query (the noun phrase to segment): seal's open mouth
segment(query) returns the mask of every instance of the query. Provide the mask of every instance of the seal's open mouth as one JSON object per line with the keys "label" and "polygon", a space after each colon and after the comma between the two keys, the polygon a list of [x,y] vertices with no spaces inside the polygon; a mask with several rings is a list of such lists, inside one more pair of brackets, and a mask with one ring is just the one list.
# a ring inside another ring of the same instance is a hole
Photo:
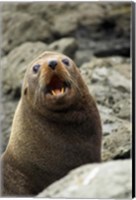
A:
{"label": "seal's open mouth", "polygon": [[51,93],[50,94],[55,96],[59,95],[64,94],[66,90],[69,86],[69,84],[64,81],[61,80],[58,76],[54,75],[51,79],[50,83],[47,85],[47,93]]}

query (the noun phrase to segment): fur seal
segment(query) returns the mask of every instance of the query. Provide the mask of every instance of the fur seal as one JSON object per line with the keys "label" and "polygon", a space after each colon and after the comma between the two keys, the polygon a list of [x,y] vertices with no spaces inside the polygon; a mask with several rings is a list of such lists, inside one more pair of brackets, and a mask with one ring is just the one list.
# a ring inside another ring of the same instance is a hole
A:
{"label": "fur seal", "polygon": [[101,139],[102,133],[100,117],[96,104],[93,98],[89,93],[88,89],[81,76],[79,70],[71,59],[65,55],[54,52],[45,52],[34,60],[27,68],[23,84],[20,100],[14,116],[10,138],[6,149],[2,157],[2,186],[2,196],[32,196],[37,194],[53,182],[59,179],[68,173],[72,169],[84,164],[96,162],[100,162],[101,158]]}

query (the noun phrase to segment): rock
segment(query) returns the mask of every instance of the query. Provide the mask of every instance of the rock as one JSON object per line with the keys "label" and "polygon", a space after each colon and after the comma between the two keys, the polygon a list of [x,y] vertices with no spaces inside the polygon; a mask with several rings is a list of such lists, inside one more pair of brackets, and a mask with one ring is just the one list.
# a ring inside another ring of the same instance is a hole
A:
{"label": "rock", "polygon": [[4,151],[7,145],[9,138],[11,130],[11,126],[13,118],[15,111],[16,108],[18,103],[18,99],[17,99],[13,101],[11,101],[11,99],[7,97],[3,96],[2,99],[2,103],[1,114],[0,118],[1,122],[1,133],[2,131],[1,140],[2,138],[1,148],[2,152]]}
{"label": "rock", "polygon": [[114,64],[114,68],[121,74],[126,78],[129,80],[133,79],[132,78],[132,65],[130,59],[128,58],[129,59],[125,59],[122,63],[118,63]]}
{"label": "rock", "polygon": [[6,56],[2,59],[2,63],[3,71],[4,76],[2,78],[3,88],[2,88],[4,93],[7,94],[11,93],[11,96],[15,97],[15,96],[19,97],[20,95],[20,91],[26,68],[27,64],[33,60],[36,57],[43,52],[43,51],[48,50],[48,46],[43,43],[39,42],[33,43],[27,42],[14,49]]}
{"label": "rock", "polygon": [[[96,67],[93,72],[92,81],[93,83],[100,82],[105,82],[103,83],[107,82],[108,77],[109,73],[109,69],[105,67],[98,68]],[[110,67],[110,72],[112,70]]]}
{"label": "rock", "polygon": [[60,180],[54,183],[47,188],[36,197],[53,198],[91,198],[89,199],[96,198],[100,198],[109,199],[116,198],[127,199],[131,198],[132,194],[132,190],[131,169],[131,160],[120,160],[116,161],[113,161],[100,164],[90,164],[82,166],[74,170],[73,170],[66,176]]}
{"label": "rock", "polygon": [[50,50],[59,52],[64,54],[72,58],[74,58],[74,55],[77,48],[77,43],[75,39],[73,38],[63,38],[61,39],[56,41],[50,44],[49,47]]}
{"label": "rock", "polygon": [[[130,79],[131,71],[132,69],[130,63],[131,65],[131,62],[129,58],[124,58],[120,56],[112,56],[104,58],[98,58],[93,56],[93,58],[92,56],[88,62],[84,62],[81,66],[81,71],[88,70],[89,72],[89,70],[93,71],[95,69],[97,74],[99,74],[99,70],[98,71],[99,67],[101,71],[101,67],[103,72],[103,70],[108,71],[104,73],[108,73],[109,70],[111,70],[111,68],[116,71],[120,74],[124,76],[126,77],[124,78]],[[103,73],[101,72],[100,72],[101,75]]]}
{"label": "rock", "polygon": [[113,159],[121,159],[130,158],[131,144],[132,130],[131,123],[127,121],[123,120],[122,121],[116,118],[117,121],[112,121],[115,120],[110,117],[108,122],[108,120],[107,119],[107,123],[111,129],[109,134],[107,136],[103,137],[102,144],[102,160],[104,161]]}
{"label": "rock", "polygon": [[[116,117],[112,108],[108,108],[105,106],[98,104],[98,108],[100,113],[102,124],[103,137],[102,138],[102,160],[105,161],[116,159],[123,159],[130,158],[131,144],[132,128],[132,124],[130,120],[130,118],[126,119],[126,120]],[[130,111],[128,111],[128,114],[130,114]]]}
{"label": "rock", "polygon": [[81,50],[77,50],[79,51],[76,51],[75,58],[75,62],[76,62],[78,66],[80,66],[85,63],[90,61],[91,59],[92,56],[93,58],[93,54],[91,50],[83,50],[85,51]]}
{"label": "rock", "polygon": [[[131,87],[129,75],[131,71],[130,63],[127,62],[129,61],[120,57],[112,57],[100,59],[93,57],[92,57],[91,61],[87,63],[84,63],[80,68],[81,73],[85,81],[89,88],[90,92],[95,98],[98,103],[109,108],[113,108],[114,105],[116,109],[116,104],[118,104],[118,102],[122,103],[124,106],[124,99],[129,99],[130,97],[130,93]],[[126,68],[130,70],[126,70],[125,75],[123,72],[126,67],[126,63],[128,63]],[[130,112],[127,113],[124,115],[130,115]],[[122,66],[120,70],[118,70],[120,65]],[[130,106],[130,103],[127,105]]]}
{"label": "rock", "polygon": [[95,52],[94,50],[94,54],[96,57],[100,57],[113,56],[111,55],[116,56],[118,55],[123,56],[128,56],[129,58],[130,54],[130,45],[128,41],[127,42],[123,41],[120,39],[113,39],[112,42],[108,43],[110,42],[105,39],[105,45],[104,43],[100,44],[99,43],[99,48],[96,48]]}
{"label": "rock", "polygon": [[[108,68],[112,67],[118,70],[120,70],[121,75],[124,71],[124,69],[126,69],[128,74],[125,75],[129,75],[129,74],[131,70],[130,62],[131,64],[130,58],[126,58],[119,56],[111,56],[103,58],[98,58],[94,56],[90,59],[90,61],[83,64],[83,66],[86,65],[90,68],[94,68],[99,67],[99,68],[104,67]],[[121,70],[119,69],[120,67],[121,65]]]}
{"label": "rock", "polygon": [[117,117],[118,116],[120,118],[128,120],[130,120],[131,116],[130,117],[131,113],[130,114],[131,106],[131,102],[129,98],[125,98],[127,99],[122,99],[116,103],[113,107],[113,110]]}
{"label": "rock", "polygon": [[[116,103],[118,107],[118,102],[121,102],[122,101],[123,106],[124,104],[124,99],[128,99],[130,98],[130,94],[126,92],[124,93],[123,91],[117,90],[112,87],[112,84],[110,87],[107,83],[107,86],[102,84],[101,82],[101,86],[100,84],[95,84],[91,86],[90,84],[89,89],[91,94],[92,93],[98,103],[109,108],[110,108],[114,109],[114,111],[117,115],[117,112],[113,107],[116,107]],[[130,110],[127,111],[129,111],[128,115],[130,115]],[[125,115],[127,115],[126,113]]]}
{"label": "rock", "polygon": [[[50,27],[47,23],[48,22],[41,20],[43,19],[36,17],[38,16],[33,16],[28,13],[17,12],[13,12],[13,13],[8,10],[9,11],[3,12],[2,16],[3,20],[3,37],[2,48],[5,53],[7,53],[13,49],[15,47],[22,44],[24,42],[30,41],[31,42],[42,41],[46,41],[46,42],[51,38],[51,34]],[[40,25],[39,23],[40,21]]]}
{"label": "rock", "polygon": [[112,132],[117,130],[118,129],[118,125],[119,127],[122,123],[122,120],[120,120],[117,118],[113,116],[113,112],[112,108],[109,108],[105,106],[98,104],[98,108],[100,113],[102,123],[103,135],[104,136],[106,136],[112,134]]}
{"label": "rock", "polygon": [[[60,4],[61,8],[61,12],[57,12],[53,20],[54,22],[53,30],[55,34],[56,35],[61,37],[63,36],[64,37],[70,35],[74,35],[79,38],[82,38],[86,33],[88,37],[90,30],[87,30],[87,27],[91,28],[92,32],[93,30],[93,25],[98,23],[103,15],[104,11],[104,9],[102,6],[102,5],[94,3],[91,4],[86,2],[77,4],[76,2],[73,2],[66,5]],[[90,11],[91,8],[91,13]]]}
{"label": "rock", "polygon": [[59,15],[55,16],[54,20],[53,31],[57,36],[61,37],[65,37],[69,35],[71,35],[71,33],[73,33],[77,28],[77,24],[78,18],[77,20],[77,15],[75,12],[73,17],[73,14],[69,12],[70,13],[65,14],[67,13],[63,14],[63,18],[62,15]]}
{"label": "rock", "polygon": [[113,68],[100,67],[102,68],[95,68],[93,72],[92,81],[93,82],[97,83],[98,82],[103,82],[103,85],[108,85],[109,88],[113,87],[113,88],[117,89],[122,92],[130,92],[130,80],[129,80],[122,75]]}
{"label": "rock", "polygon": [[78,43],[79,51],[77,54],[77,63],[80,55],[84,55],[78,64],[85,61],[88,61],[88,56],[86,57],[84,53],[85,52],[90,55],[102,56],[121,55],[129,57],[130,55],[130,25],[131,7],[131,3],[114,3],[109,2],[108,4],[103,2],[98,3],[96,2],[72,2],[66,3],[62,2],[56,3],[49,2],[43,3],[36,3],[3,3],[2,8],[3,32],[3,37],[2,48],[5,54],[7,53],[17,46],[25,42],[32,41],[30,42],[40,41],[50,43],[63,37],[74,37]]}
{"label": "rock", "polygon": [[117,89],[123,92],[130,92],[130,80],[129,80],[122,75],[116,71],[114,70],[110,70],[108,75],[108,79],[109,85],[110,87],[110,85],[116,89]]}

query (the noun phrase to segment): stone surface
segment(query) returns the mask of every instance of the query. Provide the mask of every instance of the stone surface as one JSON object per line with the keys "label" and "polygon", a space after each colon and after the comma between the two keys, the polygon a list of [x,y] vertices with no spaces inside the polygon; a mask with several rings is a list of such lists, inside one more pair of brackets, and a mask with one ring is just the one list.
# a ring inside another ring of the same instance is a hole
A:
{"label": "stone surface", "polygon": [[[3,51],[3,54],[7,53],[17,46],[25,42],[32,41],[30,42],[41,41],[46,43],[50,43],[63,37],[74,37],[77,41],[79,47],[79,51],[76,55],[76,61],[80,60],[81,50],[83,54],[86,50],[90,55],[101,56],[108,56],[115,55],[130,56],[130,21],[131,3],[118,3],[90,2],[66,2],[68,3],[62,2],[36,2],[34,3],[3,3],[2,7],[3,39],[2,47]],[[88,61],[88,55],[86,58],[84,54],[83,61]]]}
{"label": "stone surface", "polygon": [[119,119],[116,119],[116,121],[112,121],[112,117],[110,116],[109,122],[107,119],[107,123],[105,122],[104,126],[107,125],[109,129],[109,131],[107,130],[110,134],[106,133],[104,138],[103,136],[102,145],[102,160],[105,161],[113,159],[123,159],[130,158],[131,156],[131,144],[132,130],[131,123],[127,122],[128,121],[123,121],[119,123]]}
{"label": "stone surface", "polygon": [[131,113],[132,115],[131,111],[132,107],[132,103],[130,99],[126,98],[126,99],[123,100],[123,99],[119,101],[113,106],[113,110],[117,117],[128,120],[131,120]]}
{"label": "stone surface", "polygon": [[120,161],[115,161],[107,162],[100,164],[91,164],[85,165],[72,171],[66,176],[60,180],[51,185],[38,195],[37,197],[52,198],[101,198],[108,199],[112,198],[121,199],[130,199],[132,195],[131,168],[131,160],[124,160],[126,161],[118,160]]}
{"label": "stone surface", "polygon": [[49,45],[49,49],[55,51],[62,53],[72,58],[74,58],[74,55],[77,48],[77,43],[75,39],[73,38],[63,38],[54,42]]}
{"label": "stone surface", "polygon": [[109,73],[107,74],[108,80],[108,84],[112,86],[114,88],[119,90],[123,92],[130,92],[130,80],[125,78],[124,76],[113,70],[109,70]]}
{"label": "stone surface", "polygon": [[1,101],[2,103],[1,114],[0,118],[1,122],[2,136],[1,135],[2,143],[1,141],[2,146],[1,147],[2,151],[5,150],[6,147],[8,142],[11,130],[11,126],[13,119],[13,118],[15,111],[16,108],[18,103],[18,99],[17,99],[13,101],[10,96],[9,96],[5,98],[5,96],[3,96]]}
{"label": "stone surface", "polygon": [[12,14],[9,9],[8,11],[3,12],[2,16],[3,22],[2,20],[3,26],[3,41],[2,43],[3,51],[6,53],[12,50],[13,48],[18,46],[25,42],[32,41],[30,42],[41,41],[45,41],[49,39],[51,35],[50,28],[50,27],[46,22],[34,15],[35,16],[33,16],[28,13],[17,12],[13,12],[13,14]]}

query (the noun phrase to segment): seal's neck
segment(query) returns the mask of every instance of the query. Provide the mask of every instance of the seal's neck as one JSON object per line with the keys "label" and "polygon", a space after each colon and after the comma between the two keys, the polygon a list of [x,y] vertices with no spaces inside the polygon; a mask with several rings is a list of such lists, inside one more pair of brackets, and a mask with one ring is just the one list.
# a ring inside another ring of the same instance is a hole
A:
{"label": "seal's neck", "polygon": [[[21,103],[20,101],[21,106],[20,107],[22,110],[23,114],[23,118],[27,118],[29,116],[33,122],[34,120],[38,122],[39,119],[39,123],[44,123],[45,125],[45,121],[48,121],[48,123],[55,123],[67,125],[67,124],[71,124],[78,125],[85,122],[88,118],[88,114],[87,116],[88,111],[86,111],[86,107],[88,107],[87,104],[90,103],[85,100],[90,98],[89,92],[88,94],[82,94],[81,98],[80,96],[80,101],[73,104],[68,107],[61,109],[50,109],[47,107],[43,107],[42,113],[37,109],[31,105],[29,103],[25,98],[21,98]],[[88,95],[88,98],[85,98],[84,95]]]}

